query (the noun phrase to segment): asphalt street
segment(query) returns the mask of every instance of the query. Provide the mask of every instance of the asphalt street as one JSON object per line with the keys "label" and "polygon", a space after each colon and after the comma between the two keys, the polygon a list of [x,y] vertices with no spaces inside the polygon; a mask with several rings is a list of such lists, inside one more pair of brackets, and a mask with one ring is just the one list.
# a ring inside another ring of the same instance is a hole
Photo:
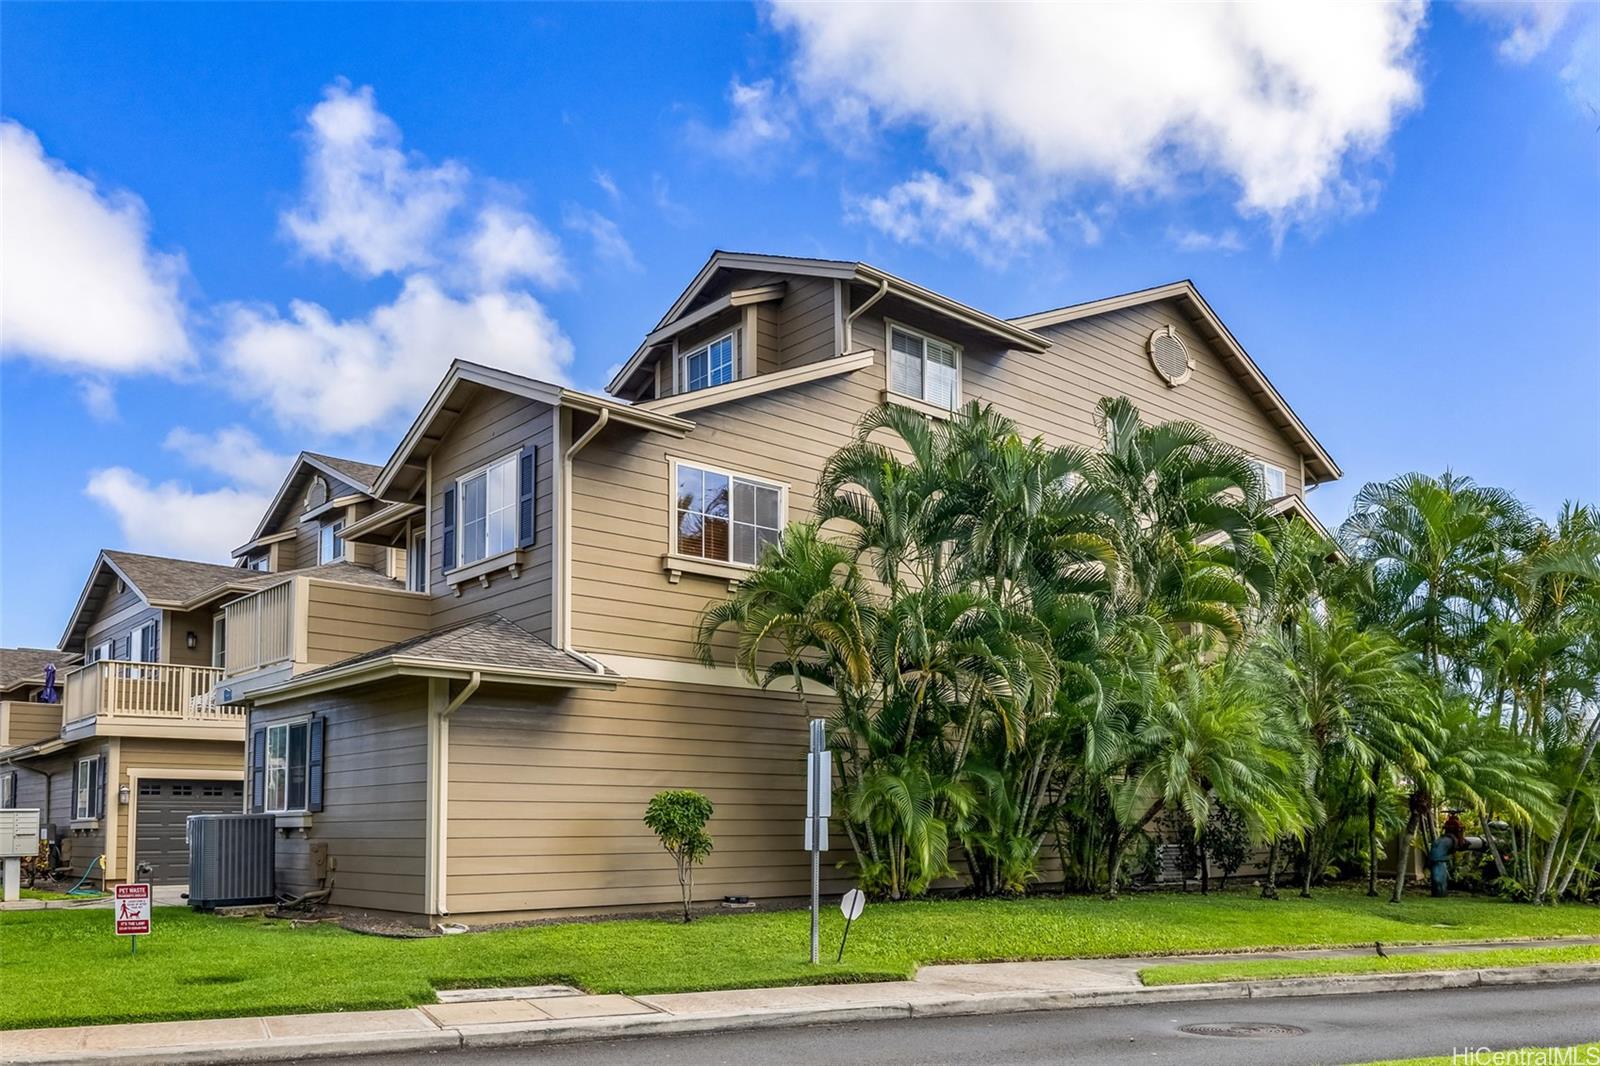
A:
{"label": "asphalt street", "polygon": [[[1466,1047],[1564,1046],[1600,1040],[1600,989],[1591,984],[1353,995],[1084,1009],[963,1018],[936,1018],[550,1046],[361,1057],[357,1066],[610,1066],[621,1063],[657,1066],[791,1066],[798,1063],[915,1066],[951,1063],[984,1066],[1079,1063],[1113,1066],[1179,1063],[1189,1066],[1291,1066],[1351,1063],[1449,1053]],[[1295,1034],[1240,1036],[1191,1035],[1183,1026],[1238,1025],[1291,1026],[1305,1031]]]}

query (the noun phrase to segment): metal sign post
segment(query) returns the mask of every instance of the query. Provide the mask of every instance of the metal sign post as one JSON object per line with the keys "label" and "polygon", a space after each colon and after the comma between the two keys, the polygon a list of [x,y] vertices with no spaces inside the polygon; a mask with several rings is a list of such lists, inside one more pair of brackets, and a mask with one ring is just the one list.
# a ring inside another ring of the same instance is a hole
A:
{"label": "metal sign post", "polygon": [[825,720],[815,719],[810,722],[810,742],[807,760],[807,807],[805,823],[805,847],[811,854],[811,883],[810,960],[813,965],[819,962],[820,868],[821,855],[828,847],[828,819],[831,814],[831,767],[826,746]]}
{"label": "metal sign post", "polygon": [[864,909],[865,901],[864,893],[859,888],[853,888],[845,893],[840,902],[840,909],[846,921],[845,927],[836,962],[842,962],[842,957],[853,921],[860,916]]}

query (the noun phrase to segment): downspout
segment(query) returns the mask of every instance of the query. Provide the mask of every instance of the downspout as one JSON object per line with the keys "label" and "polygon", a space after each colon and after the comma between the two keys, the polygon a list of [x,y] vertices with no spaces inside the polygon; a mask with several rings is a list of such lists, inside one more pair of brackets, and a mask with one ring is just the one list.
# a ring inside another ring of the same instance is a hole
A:
{"label": "downspout", "polygon": [[595,423],[567,448],[563,456],[561,512],[562,516],[561,542],[562,562],[561,616],[558,646],[581,661],[597,674],[604,673],[604,667],[592,658],[573,651],[571,645],[572,583],[572,525],[571,510],[573,467],[573,457],[587,446],[608,424],[610,417],[610,408],[602,408]]}
{"label": "downspout", "polygon": [[853,324],[856,318],[866,311],[887,294],[889,283],[887,277],[880,280],[878,289],[866,300],[862,304],[847,315],[845,320],[844,355],[853,349]]}
{"label": "downspout", "polygon": [[435,911],[441,918],[448,914],[447,901],[447,876],[448,792],[449,763],[448,752],[448,720],[477,690],[481,683],[481,671],[473,670],[465,687],[439,713],[439,730],[437,826],[435,889],[436,896]]}

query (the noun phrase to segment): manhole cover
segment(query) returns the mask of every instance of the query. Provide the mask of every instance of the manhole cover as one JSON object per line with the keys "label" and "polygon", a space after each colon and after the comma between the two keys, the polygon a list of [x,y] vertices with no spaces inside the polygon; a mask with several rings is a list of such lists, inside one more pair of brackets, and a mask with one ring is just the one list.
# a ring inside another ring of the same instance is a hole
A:
{"label": "manhole cover", "polygon": [[1180,1031],[1191,1035],[1215,1037],[1282,1037],[1303,1035],[1307,1030],[1296,1026],[1276,1023],[1252,1022],[1242,1023],[1202,1023],[1180,1026]]}

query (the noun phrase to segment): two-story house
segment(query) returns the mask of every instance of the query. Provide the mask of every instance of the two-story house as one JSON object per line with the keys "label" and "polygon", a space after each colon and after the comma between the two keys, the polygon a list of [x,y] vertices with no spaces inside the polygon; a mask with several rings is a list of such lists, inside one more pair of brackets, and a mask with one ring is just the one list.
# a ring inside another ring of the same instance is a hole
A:
{"label": "two-story house", "polygon": [[[5,653],[0,710],[0,806],[38,807],[74,871],[104,884],[133,879],[143,863],[157,884],[182,884],[187,878],[186,818],[192,814],[244,809],[245,710],[217,688],[225,669],[242,690],[344,658],[418,631],[421,622],[407,620],[404,550],[344,542],[341,531],[375,509],[370,482],[380,468],[332,456],[304,453],[296,459],[261,523],[230,566],[107,550],[99,554],[57,650],[16,649]],[[58,665],[59,703],[38,702],[46,662]],[[302,616],[317,625],[290,630]]]}
{"label": "two-story house", "polygon": [[247,788],[251,809],[278,813],[280,888],[331,888],[331,904],[479,923],[539,915],[660,906],[676,899],[675,873],[640,820],[648,798],[661,787],[694,787],[714,800],[716,850],[696,881],[702,896],[797,897],[808,888],[808,865],[801,849],[803,712],[791,693],[754,689],[732,668],[702,666],[692,643],[698,613],[740,579],[788,522],[809,516],[822,465],[874,406],[894,402],[939,419],[971,399],[992,404],[1026,430],[1058,443],[1096,444],[1093,407],[1103,395],[1130,395],[1149,419],[1191,419],[1253,455],[1281,508],[1298,508],[1305,489],[1340,476],[1338,467],[1188,281],[1015,319],[1002,319],[861,263],[717,252],[668,309],[599,397],[470,363],[455,362],[370,486],[373,509],[340,529],[345,542],[405,552],[406,620],[298,599],[286,639],[308,647],[320,616],[338,619],[352,637],[375,627],[412,630],[325,666],[308,662],[247,687],[224,675],[220,691],[249,705]]}

